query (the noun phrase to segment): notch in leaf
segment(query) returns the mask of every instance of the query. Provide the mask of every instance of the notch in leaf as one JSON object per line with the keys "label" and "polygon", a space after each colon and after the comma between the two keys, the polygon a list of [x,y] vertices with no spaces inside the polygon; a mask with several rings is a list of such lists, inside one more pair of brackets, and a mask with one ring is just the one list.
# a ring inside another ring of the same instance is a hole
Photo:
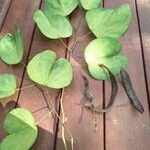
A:
{"label": "notch in leaf", "polygon": [[129,75],[125,69],[123,68],[122,68],[120,73],[123,81],[126,92],[131,102],[131,103],[139,112],[143,113],[144,112],[144,108],[142,104],[136,94],[133,88],[131,80]]}
{"label": "notch in leaf", "polygon": [[27,150],[31,148],[31,147],[34,143],[37,137],[38,131],[36,124],[32,115],[29,111],[23,108],[16,108],[18,109],[14,109],[8,113],[4,121],[4,128],[8,134],[3,140],[0,144],[0,149],[3,150]]}
{"label": "notch in leaf", "polygon": [[7,73],[5,74],[1,74],[0,77],[0,99],[8,97],[13,95],[14,93],[15,95],[16,89],[16,80],[14,75],[13,74],[9,74]]}
{"label": "notch in leaf", "polygon": [[85,10],[89,10],[94,8],[98,8],[100,6],[101,2],[101,0],[80,0],[81,4]]}
{"label": "notch in leaf", "polygon": [[94,35],[99,38],[102,37],[110,36],[108,37],[118,38],[122,36],[125,33],[129,26],[131,21],[131,10],[129,4],[125,4],[115,9],[99,8],[93,9],[87,12],[86,15],[86,20],[90,29],[94,34]]}
{"label": "notch in leaf", "polygon": [[118,55],[118,52],[119,54],[121,48],[121,44],[117,41],[119,40],[109,37],[102,37],[104,38],[99,38],[92,41],[86,48],[84,53],[85,59],[88,65],[88,69],[93,78],[99,80],[106,80],[110,79],[108,71],[103,69],[104,68],[99,67],[99,64],[103,64],[105,66],[112,72],[114,76],[116,76],[120,74],[120,70],[123,66],[124,69],[126,67],[128,62],[127,57],[122,55]]}
{"label": "notch in leaf", "polygon": [[45,51],[40,53],[35,56],[34,57],[29,63],[27,67],[27,72],[30,78],[30,79],[39,84],[50,88],[58,89],[63,88],[67,86],[71,83],[73,76],[73,70],[71,64],[65,59],[64,58],[56,59],[56,54],[53,52],[49,50],[47,50]]}
{"label": "notch in leaf", "polygon": [[0,58],[6,63],[11,65],[20,63],[23,57],[24,48],[23,39],[21,32],[21,31],[17,25],[16,27],[15,25],[13,34],[8,34],[4,35],[0,41]]}

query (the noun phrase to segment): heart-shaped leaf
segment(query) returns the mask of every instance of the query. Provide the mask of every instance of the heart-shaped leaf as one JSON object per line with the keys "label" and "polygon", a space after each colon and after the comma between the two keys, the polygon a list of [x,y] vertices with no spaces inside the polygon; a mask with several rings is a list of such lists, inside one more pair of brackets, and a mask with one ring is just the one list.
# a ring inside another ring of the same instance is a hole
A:
{"label": "heart-shaped leaf", "polygon": [[17,64],[21,62],[23,55],[24,48],[23,39],[20,29],[16,26],[15,25],[14,32],[13,34],[8,34],[4,35],[0,41],[0,57],[5,63],[10,64]]}
{"label": "heart-shaped leaf", "polygon": [[14,75],[10,74],[6,73],[8,74],[1,74],[0,77],[0,99],[8,97],[14,94],[15,94],[16,90],[16,80]]}
{"label": "heart-shaped leaf", "polygon": [[34,17],[33,17],[39,28],[42,33],[47,37],[53,39],[65,38],[71,36],[73,31],[72,27],[70,23],[66,17],[59,15],[55,15],[47,11],[43,11],[39,10],[34,13]]}
{"label": "heart-shaped leaf", "polygon": [[37,137],[38,131],[33,117],[31,113],[25,109],[23,108],[18,108],[9,112],[4,121],[4,128],[8,134],[4,140],[0,143],[0,150],[29,150],[34,143]]}
{"label": "heart-shaped leaf", "polygon": [[127,57],[121,55],[117,55],[119,52],[121,48],[121,44],[117,41],[119,40],[109,37],[102,37],[104,38],[99,38],[94,40],[86,47],[84,55],[85,57],[86,63],[87,61],[89,71],[93,78],[100,80],[105,80],[109,79],[109,75],[107,70],[103,68],[102,69],[99,65],[103,64],[105,66],[112,72],[114,76],[118,75],[120,73],[120,69],[123,68],[125,68],[127,65]]}
{"label": "heart-shaped leaf", "polygon": [[27,67],[27,71],[30,78],[32,80],[37,83],[47,87],[58,89],[63,88],[69,85],[71,82],[73,75],[73,70],[71,65],[66,59],[62,58],[56,60],[56,56],[55,53],[49,50],[47,50],[43,52],[36,55],[29,63]]}
{"label": "heart-shaped leaf", "polygon": [[131,10],[129,5],[127,4],[125,4],[115,9],[111,9],[99,8],[93,9],[87,12],[86,15],[86,20],[90,29],[94,34],[97,37],[104,37],[108,36],[111,37],[118,38],[124,34],[128,28],[131,20]]}
{"label": "heart-shaped leaf", "polygon": [[68,15],[76,8],[79,3],[79,0],[45,0],[44,10],[50,11],[50,12],[54,14],[58,14],[63,16],[67,16]]}
{"label": "heart-shaped leaf", "polygon": [[84,9],[88,10],[99,7],[101,2],[101,0],[80,0],[81,3]]}
{"label": "heart-shaped leaf", "polygon": [[90,43],[88,45],[86,48],[84,53],[85,57],[87,63],[91,63],[93,64],[95,63],[98,64],[102,57],[110,57],[115,55],[119,53],[122,46],[121,45],[118,40],[115,39],[110,37],[104,37],[102,38],[98,38],[94,40]]}

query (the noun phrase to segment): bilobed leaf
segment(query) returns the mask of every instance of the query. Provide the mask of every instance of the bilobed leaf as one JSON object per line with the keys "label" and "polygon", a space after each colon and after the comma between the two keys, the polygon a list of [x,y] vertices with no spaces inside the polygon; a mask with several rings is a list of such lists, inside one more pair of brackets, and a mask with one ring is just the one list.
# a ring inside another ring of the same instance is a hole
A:
{"label": "bilobed leaf", "polygon": [[88,10],[99,7],[101,2],[101,0],[80,0],[81,3],[84,9]]}
{"label": "bilobed leaf", "polygon": [[0,41],[0,57],[5,63],[10,64],[17,64],[21,62],[23,55],[24,48],[23,39],[20,29],[16,26],[15,25],[14,32],[13,34],[8,34],[4,35]]}
{"label": "bilobed leaf", "polygon": [[34,13],[34,17],[33,17],[39,28],[42,33],[47,37],[53,39],[65,38],[71,36],[73,31],[72,27],[69,21],[66,17],[59,15],[54,14],[47,11],[44,11],[38,10]]}
{"label": "bilobed leaf", "polygon": [[86,20],[90,29],[94,34],[97,37],[103,37],[110,36],[108,37],[118,38],[122,36],[125,33],[129,26],[131,19],[131,10],[129,5],[127,4],[125,4],[115,9],[99,8],[94,9],[90,10],[86,13]]}
{"label": "bilobed leaf", "polygon": [[120,52],[121,46],[121,44],[117,41],[119,40],[109,37],[104,37],[102,38],[98,38],[92,41],[86,48],[84,54],[86,62],[87,62],[89,71],[93,78],[97,79],[98,80],[107,80],[109,79],[109,75],[107,69],[105,69],[98,66],[101,65],[101,64],[105,66],[111,71],[114,76],[116,76],[120,74],[120,70],[121,68],[125,68],[127,65],[127,57],[122,55],[116,55]]}
{"label": "bilobed leaf", "polygon": [[86,62],[89,63],[93,63],[98,64],[104,56],[105,57],[110,57],[115,55],[119,53],[122,46],[121,45],[118,40],[115,39],[110,37],[104,37],[102,38],[98,38],[89,43],[86,48],[84,53]]}
{"label": "bilobed leaf", "polygon": [[27,150],[31,148],[31,147],[34,143],[37,137],[38,131],[33,117],[31,113],[27,110],[23,108],[18,108],[9,112],[4,121],[4,128],[8,134],[4,140],[0,143],[0,150]]}
{"label": "bilobed leaf", "polygon": [[8,97],[14,94],[15,94],[16,90],[16,80],[14,75],[6,73],[7,74],[1,74],[0,77],[0,99]]}
{"label": "bilobed leaf", "polygon": [[79,3],[79,0],[45,0],[44,10],[48,11],[54,14],[58,14],[63,16],[67,16],[68,15],[76,8]]}
{"label": "bilobed leaf", "polygon": [[27,67],[27,72],[31,80],[32,80],[37,83],[47,87],[52,88],[59,89],[68,86],[71,82],[73,75],[73,70],[71,64],[65,59],[64,58],[56,59],[56,57],[55,53],[49,50],[47,50],[43,52],[36,55],[29,63]]}

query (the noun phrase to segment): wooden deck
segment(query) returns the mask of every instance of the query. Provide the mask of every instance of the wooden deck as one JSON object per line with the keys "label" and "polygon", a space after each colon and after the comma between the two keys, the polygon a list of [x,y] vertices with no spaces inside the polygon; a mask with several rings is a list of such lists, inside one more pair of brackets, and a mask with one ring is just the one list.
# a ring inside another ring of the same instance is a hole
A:
{"label": "wooden deck", "polygon": [[[93,117],[88,110],[84,110],[83,119],[79,123],[79,119],[81,114],[81,108],[77,105],[82,97],[82,91],[83,87],[82,80],[82,73],[83,71],[81,65],[84,65],[83,51],[88,42],[92,40],[94,36],[90,36],[77,44],[71,57],[71,61],[74,68],[74,79],[71,85],[65,89],[64,104],[65,111],[67,118],[66,126],[72,134],[74,138],[74,149],[77,150],[150,150],[150,120],[149,116],[150,92],[150,0],[104,0],[104,7],[115,7],[127,2],[131,5],[133,14],[132,23],[128,31],[121,40],[123,47],[123,53],[128,55],[129,61],[128,71],[132,78],[135,89],[142,100],[145,110],[143,114],[141,114],[134,110],[124,90],[121,81],[119,85],[120,90],[115,103],[111,111],[105,114],[100,114],[95,116],[98,122],[98,130],[94,133],[94,128]],[[24,35],[25,47],[25,53],[23,62],[26,63],[36,54],[46,49],[54,50],[59,57],[67,57],[70,55],[60,41],[53,40],[49,40],[42,36],[32,18],[33,12],[42,7],[42,0],[0,0],[0,35],[11,32],[13,25],[16,24],[20,26]],[[0,142],[5,135],[4,131],[2,127],[3,120],[8,111],[14,108],[17,102],[18,106],[26,108],[32,112],[36,120],[39,121],[48,111],[47,105],[42,94],[36,87],[34,87],[20,91],[11,97],[0,101]],[[61,134],[61,130],[60,126],[61,124],[58,119],[53,120],[53,118],[49,116],[39,124],[39,136],[32,150],[64,150]],[[90,85],[91,90],[95,96],[95,103],[103,105],[107,104],[108,96],[110,85],[109,81],[106,82],[96,81],[89,77]],[[18,83],[18,87],[22,87],[31,83],[26,74],[26,68],[21,64],[13,67],[12,70],[0,60],[0,73],[13,72],[17,77]],[[83,18],[79,19],[82,13],[82,10],[77,9],[71,16],[71,20],[76,26],[80,24],[77,32],[77,36],[83,35],[89,32],[86,24]],[[59,104],[60,92],[56,90],[50,90],[50,95],[59,113]],[[74,37],[64,40],[64,41],[69,47],[73,44]],[[69,137],[67,137],[67,144],[70,145]]]}

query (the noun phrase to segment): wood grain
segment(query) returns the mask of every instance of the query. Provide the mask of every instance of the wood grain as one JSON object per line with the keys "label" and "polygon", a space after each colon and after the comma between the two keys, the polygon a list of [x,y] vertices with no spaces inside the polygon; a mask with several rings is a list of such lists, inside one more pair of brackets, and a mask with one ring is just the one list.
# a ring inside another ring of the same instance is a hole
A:
{"label": "wood grain", "polygon": [[[120,78],[118,78],[119,84],[119,93],[115,104],[113,108],[110,112],[106,114],[105,121],[105,132],[106,146],[106,150],[138,150],[136,149],[145,150],[149,150],[150,144],[148,140],[150,138],[149,121],[149,112],[147,95],[146,90],[145,80],[144,76],[143,61],[140,41],[139,30],[136,11],[135,5],[135,1],[133,0],[121,0],[123,1],[115,0],[109,1],[105,0],[105,7],[115,7],[120,5],[124,3],[129,3],[132,9],[133,15],[131,24],[128,32],[121,38],[121,42],[123,46],[123,53],[127,55],[129,60],[128,71],[132,79],[134,87],[144,106],[145,110],[143,114],[141,114],[132,107],[126,94],[124,89],[123,88]],[[110,90],[110,86],[108,82],[106,82],[105,87],[105,91],[106,103],[108,103],[108,99],[109,97],[107,96]]]}
{"label": "wood grain", "polygon": [[[77,150],[81,150],[85,149],[94,150],[103,149],[103,115],[94,115],[89,112],[89,110],[84,110],[82,119],[80,118],[82,114],[81,110],[81,106],[77,105],[82,101],[84,88],[83,79],[82,75],[84,75],[88,78],[90,85],[90,89],[92,93],[94,96],[94,103],[97,104],[102,105],[103,103],[102,82],[93,80],[88,74],[88,71],[82,68],[85,64],[83,53],[86,46],[94,37],[93,36],[93,35],[82,39],[82,42],[77,43],[73,51],[70,55],[70,62],[71,62],[74,69],[74,78],[70,86],[67,88],[65,90],[64,98],[63,102],[66,118],[67,116],[66,126],[67,128],[71,133],[74,139],[74,149]],[[87,34],[89,31],[83,15],[83,10],[77,9],[74,13],[71,18],[71,20],[76,27],[77,27],[79,23],[79,27],[76,34],[72,36],[69,40],[68,46],[71,48],[75,44],[73,44],[76,37],[80,37],[83,35]],[[63,150],[64,148],[62,141],[57,141],[57,150]],[[68,148],[70,150],[71,148],[70,138],[66,132],[66,137]],[[95,127],[94,126],[94,121],[93,116],[95,116],[97,120],[97,124],[98,130],[94,131]],[[58,138],[61,138],[61,124],[60,122]]]}
{"label": "wood grain", "polygon": [[139,24],[141,36],[141,45],[143,50],[143,54],[145,66],[146,76],[148,86],[147,84],[147,86],[149,94],[150,96],[150,77],[149,79],[150,75],[150,52],[149,48],[150,42],[150,30],[149,26],[150,22],[150,1],[148,0],[141,0],[143,1],[138,0],[136,1],[137,3],[137,7],[139,20]]}
{"label": "wood grain", "polygon": [[[29,50],[30,44],[32,37],[33,30],[34,26],[34,23],[32,19],[32,15],[34,10],[38,8],[40,4],[40,0],[35,1],[33,0],[29,0],[23,1],[25,0],[16,1],[18,0],[13,0],[10,7],[6,18],[1,31],[1,35],[11,32],[12,29],[14,24],[17,24],[21,29],[23,34],[25,46],[25,53],[23,61],[25,61],[27,58]],[[24,71],[24,67],[22,64],[13,66],[11,67],[0,61],[0,73],[5,73],[9,72],[14,73],[17,79],[17,84],[19,88],[21,83],[23,73]],[[13,96],[6,99],[1,100],[1,102],[0,102],[3,108],[5,108],[8,102],[12,101],[12,102],[16,102],[19,93],[17,91],[16,94]],[[15,107],[15,103],[12,104],[10,109],[6,109],[8,110],[4,112],[6,112],[11,111],[9,110]],[[0,124],[2,124],[4,118],[2,118]],[[2,127],[0,130],[2,130],[3,131]],[[1,137],[0,137],[1,139],[3,138]]]}
{"label": "wood grain", "polygon": [[[23,107],[26,108],[32,112],[37,122],[47,114],[49,113],[49,110],[47,105],[46,100],[41,91],[36,87],[32,87],[25,90],[22,90],[19,97],[18,104]],[[38,138],[35,144],[32,148],[34,150],[52,150],[54,149],[55,137],[58,119],[56,117],[55,119],[50,115],[43,120],[43,121],[38,124],[39,131]],[[44,51],[45,50],[50,50],[54,51],[57,55],[59,57],[65,57],[66,51],[66,49],[60,41],[61,40],[52,40],[47,38],[43,36],[36,25],[35,31],[32,42],[29,57],[29,62],[32,58],[32,57],[39,53]],[[53,107],[58,111],[59,93],[60,90],[55,90],[49,89],[49,94],[51,98],[53,103]],[[23,79],[23,82],[22,87],[27,86],[25,85],[33,84],[26,72],[25,75]],[[66,42],[68,41],[64,40],[65,44]],[[57,140],[61,141],[61,138]]]}
{"label": "wood grain", "polygon": [[11,2],[11,0],[0,0],[0,30],[2,26],[2,25],[8,10]]}

